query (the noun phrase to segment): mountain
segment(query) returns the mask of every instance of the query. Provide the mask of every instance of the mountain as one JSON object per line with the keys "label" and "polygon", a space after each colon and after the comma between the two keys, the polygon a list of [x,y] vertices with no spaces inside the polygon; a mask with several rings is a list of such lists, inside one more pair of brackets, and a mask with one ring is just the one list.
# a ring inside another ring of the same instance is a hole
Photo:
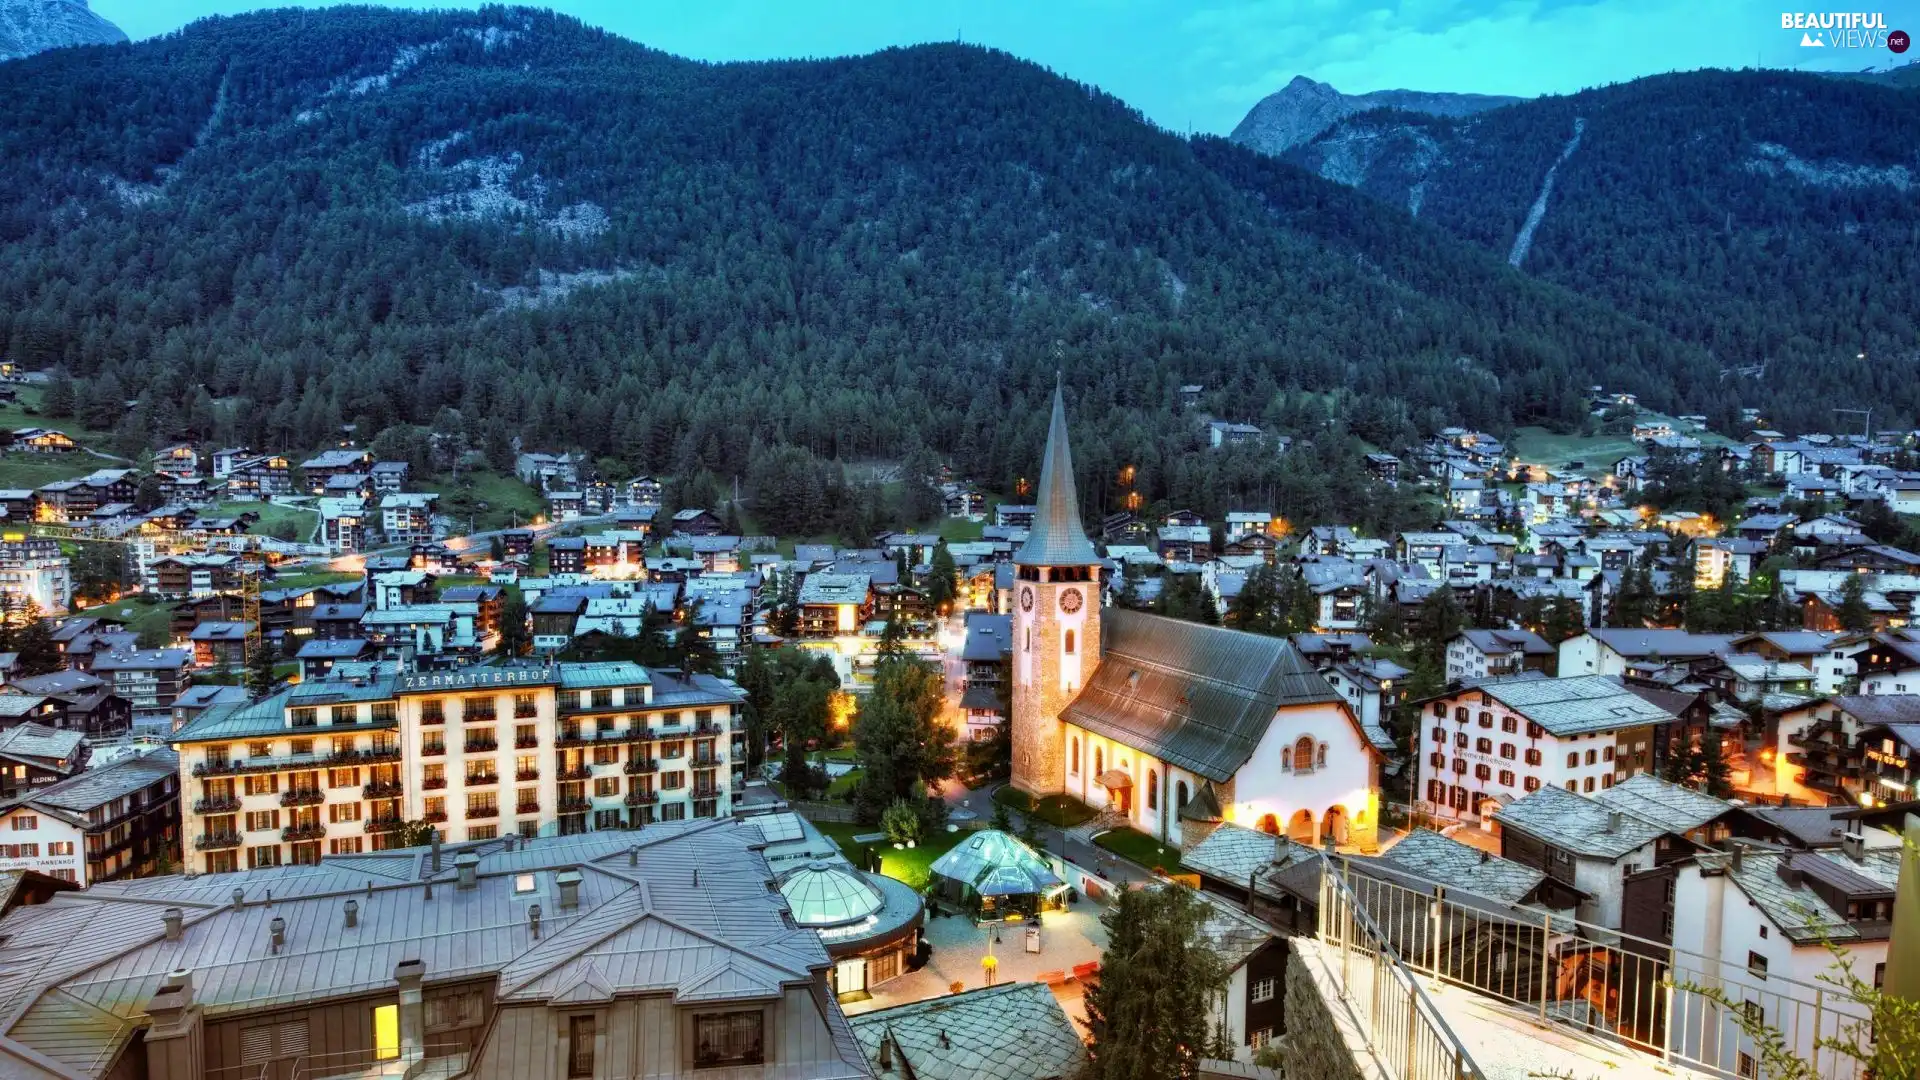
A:
{"label": "mountain", "polygon": [[0,62],[64,46],[125,43],[128,38],[117,26],[90,11],[86,0],[0,0]]}
{"label": "mountain", "polygon": [[1911,424],[1920,409],[1920,317],[1913,306],[1920,256],[1920,92],[1887,82],[1769,71],[1663,75],[1455,119],[1383,111],[1353,116],[1286,154],[1285,159],[1357,189],[1498,255],[1536,278],[1566,287],[1712,351],[1729,393],[1767,409],[1770,421],[1787,429],[1824,430],[1835,426],[1834,407],[1875,408],[1876,426]]}
{"label": "mountain", "polygon": [[[331,8],[216,19],[111,52],[60,50],[0,66],[0,230],[0,344],[14,360],[71,374],[54,395],[130,453],[183,436],[300,450],[332,443],[345,423],[387,449],[471,445],[505,466],[514,446],[581,450],[607,468],[699,479],[690,502],[740,477],[762,527],[818,532],[843,462],[946,463],[997,491],[1014,492],[1038,455],[1056,371],[1068,386],[1088,512],[1114,506],[1120,468],[1135,465],[1142,495],[1212,511],[1249,499],[1296,517],[1393,524],[1407,493],[1373,492],[1360,469],[1362,443],[1402,448],[1442,425],[1582,424],[1591,383],[1633,390],[1655,408],[1728,414],[1739,405],[1704,349],[1597,300],[1522,272],[1441,226],[1222,139],[1186,141],[1159,130],[1119,100],[996,51],[942,44],[826,61],[710,65],[675,58],[543,11],[427,12]],[[1203,411],[1297,436],[1294,451],[1199,452],[1201,427],[1176,390],[1203,383]]]}
{"label": "mountain", "polygon": [[1345,117],[1375,109],[1387,108],[1436,116],[1461,117],[1523,100],[1507,96],[1392,90],[1377,91],[1359,95],[1344,94],[1329,85],[1296,75],[1285,87],[1258,102],[1229,135],[1232,141],[1264,153],[1279,154],[1312,140]]}

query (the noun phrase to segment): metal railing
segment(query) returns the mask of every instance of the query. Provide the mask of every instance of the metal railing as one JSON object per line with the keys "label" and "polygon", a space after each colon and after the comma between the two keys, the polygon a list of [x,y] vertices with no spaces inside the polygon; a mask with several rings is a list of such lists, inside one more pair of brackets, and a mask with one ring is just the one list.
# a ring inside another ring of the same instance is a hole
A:
{"label": "metal railing", "polygon": [[1322,865],[1318,939],[1336,949],[1341,996],[1361,1021],[1367,1042],[1385,1071],[1396,1080],[1485,1080],[1484,1075],[1420,984],[1414,971],[1407,965],[1349,885],[1350,876],[1328,860]]}
{"label": "metal railing", "polygon": [[1746,953],[1714,957],[1583,922],[1561,913],[1513,904],[1340,859],[1329,860],[1323,875],[1320,938],[1331,945],[1368,955],[1376,938],[1388,948],[1401,969],[1527,1010],[1540,1020],[1629,1051],[1657,1056],[1664,1062],[1729,1077],[1752,1075],[1762,1053],[1721,997],[1780,1033],[1786,1046],[1831,1080],[1859,1080],[1861,1064],[1821,1044],[1865,1029],[1867,1008],[1838,988],[1748,969]]}

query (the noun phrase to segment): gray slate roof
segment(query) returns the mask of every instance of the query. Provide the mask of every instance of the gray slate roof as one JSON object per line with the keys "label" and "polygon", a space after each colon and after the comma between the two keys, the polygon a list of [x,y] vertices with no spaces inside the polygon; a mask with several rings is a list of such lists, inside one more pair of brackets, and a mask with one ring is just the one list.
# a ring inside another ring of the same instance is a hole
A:
{"label": "gray slate roof", "polygon": [[1732,803],[1661,779],[1651,774],[1640,773],[1611,788],[1595,793],[1592,798],[1608,808],[1628,813],[1648,823],[1678,833],[1699,827],[1735,809]]}
{"label": "gray slate roof", "polygon": [[1200,932],[1208,939],[1228,970],[1234,969],[1245,963],[1275,937],[1265,922],[1249,914],[1238,905],[1217,894],[1198,892],[1196,896],[1206,904],[1208,911]]}
{"label": "gray slate roof", "polygon": [[[1085,1048],[1073,1023],[1045,983],[1010,983],[876,1011],[849,1020],[870,1065],[878,1075],[892,1077],[912,1076],[920,1080],[1050,1080],[1078,1075],[1086,1060]],[[889,1042],[890,1068],[882,1068],[882,1040]]]}
{"label": "gray slate roof", "polygon": [[[40,759],[69,760],[80,750],[85,741],[84,733],[76,729],[58,729],[29,721],[0,730],[0,755]],[[38,703],[39,698],[23,697],[20,699]]]}
{"label": "gray slate roof", "polygon": [[[1503,827],[1512,828],[1577,855],[1612,861],[1637,850],[1669,832],[1678,833],[1683,829],[1663,827],[1551,784],[1499,810],[1494,815]],[[1617,826],[1613,822],[1612,813],[1620,814]]]}
{"label": "gray slate roof", "polygon": [[1083,689],[1061,714],[1063,719],[1211,779],[1225,783],[1246,763],[1280,707],[1337,703],[1359,731],[1340,696],[1287,639],[1269,637],[1114,608],[1103,613],[1101,662]]}
{"label": "gray slate roof", "polygon": [[1035,517],[1028,538],[1014,556],[1015,564],[1038,566],[1094,566],[1100,564],[1100,559],[1087,537],[1081,521],[1073,473],[1062,390],[1056,388],[1038,488]]}
{"label": "gray slate roof", "polygon": [[1382,853],[1379,860],[1433,882],[1512,904],[1522,903],[1547,877],[1542,871],[1480,850],[1427,829],[1416,829]]}
{"label": "gray slate roof", "polygon": [[84,819],[88,812],[129,794],[142,790],[167,776],[177,775],[179,768],[178,754],[171,749],[163,747],[144,754],[126,756],[101,767],[90,769],[54,784],[24,793],[14,801],[46,809],[78,822]]}
{"label": "gray slate roof", "polygon": [[1477,688],[1559,737],[1674,721],[1675,715],[1626,689],[1622,684],[1605,676],[1584,675],[1553,679],[1516,677],[1478,681]]}

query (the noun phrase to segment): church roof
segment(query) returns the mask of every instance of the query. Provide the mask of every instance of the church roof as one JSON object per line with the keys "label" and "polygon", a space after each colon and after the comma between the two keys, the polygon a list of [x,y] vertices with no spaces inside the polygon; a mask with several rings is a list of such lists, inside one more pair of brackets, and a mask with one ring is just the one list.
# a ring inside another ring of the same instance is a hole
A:
{"label": "church roof", "polygon": [[1341,697],[1288,640],[1181,621],[1116,607],[1102,613],[1101,660],[1089,682],[1061,714],[1064,720],[1215,781],[1226,782],[1249,760],[1279,708],[1314,704],[1344,704]]}
{"label": "church roof", "polygon": [[1027,539],[1014,556],[1015,564],[1039,566],[1093,566],[1101,561],[1087,537],[1080,516],[1072,467],[1062,391],[1056,387],[1040,479],[1034,520]]}

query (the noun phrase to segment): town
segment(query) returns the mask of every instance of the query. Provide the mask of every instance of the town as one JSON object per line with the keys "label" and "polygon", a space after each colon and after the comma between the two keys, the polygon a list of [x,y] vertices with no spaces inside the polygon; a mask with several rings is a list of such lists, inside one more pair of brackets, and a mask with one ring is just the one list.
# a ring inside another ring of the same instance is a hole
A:
{"label": "town", "polygon": [[[0,958],[23,976],[0,1027],[0,1059],[38,1076],[457,1075],[512,1066],[576,1077],[779,1064],[782,1075],[1065,1076],[1126,1044],[1150,981],[1119,939],[1164,932],[1196,958],[1160,989],[1197,996],[1188,1075],[1322,1078],[1492,1076],[1527,1067],[1773,1075],[1783,1052],[1822,1077],[1866,1077],[1875,1058],[1832,1048],[1896,1013],[1889,964],[1916,965],[1913,854],[1920,759],[1920,458],[1915,431],[1783,435],[1752,414],[1736,438],[1595,388],[1593,410],[1615,433],[1532,456],[1488,433],[1445,427],[1423,444],[1364,456],[1371,479],[1430,508],[1429,527],[1379,536],[1250,505],[1219,516],[1144,506],[1120,475],[1104,508],[1080,498],[1064,388],[1020,502],[942,469],[906,480],[936,492],[937,517],[859,538],[753,536],[739,501],[676,506],[669,478],[609,475],[565,449],[515,451],[513,475],[490,481],[509,518],[347,438],[307,455],[180,443],[112,463],[58,426],[16,429],[0,478],[62,476],[0,491],[0,800]],[[1302,440],[1201,416],[1192,453],[1294,454]],[[8,369],[16,409],[46,393],[45,380]]]}

